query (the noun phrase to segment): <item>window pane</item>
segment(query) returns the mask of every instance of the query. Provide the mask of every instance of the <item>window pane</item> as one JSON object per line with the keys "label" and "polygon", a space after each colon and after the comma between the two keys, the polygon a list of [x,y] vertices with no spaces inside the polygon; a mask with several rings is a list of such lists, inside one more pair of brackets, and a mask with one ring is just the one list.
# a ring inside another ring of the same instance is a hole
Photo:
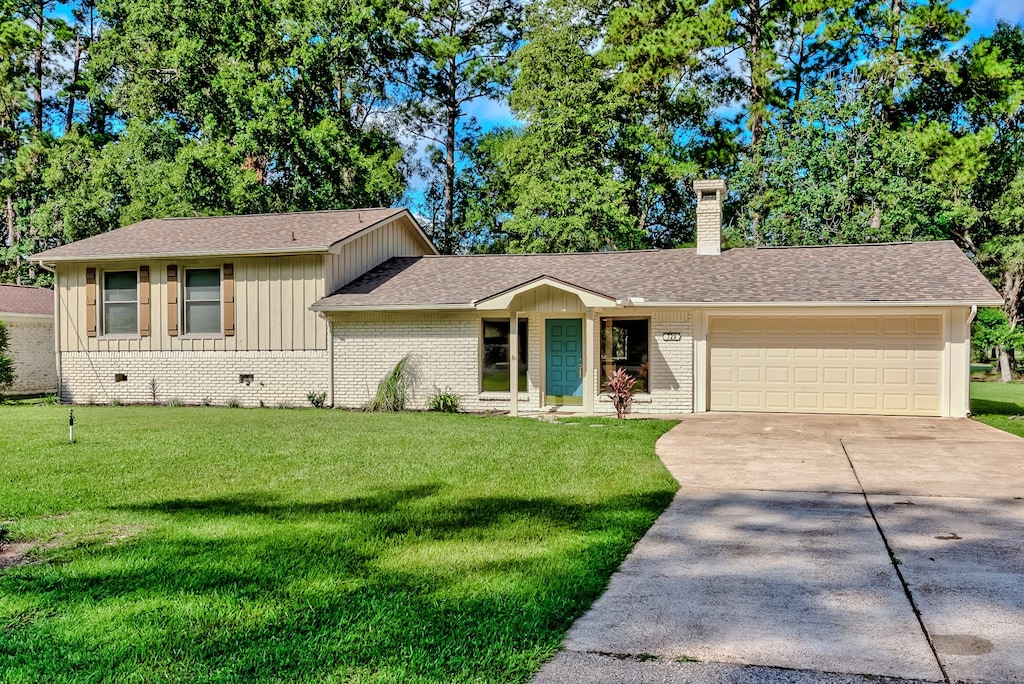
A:
{"label": "window pane", "polygon": [[221,333],[220,310],[220,301],[212,302],[186,302],[186,334]]}
{"label": "window pane", "polygon": [[136,301],[137,285],[137,276],[135,271],[129,271],[125,272],[108,272],[104,273],[104,301],[115,301],[132,302]]}
{"label": "window pane", "polygon": [[220,300],[220,269],[190,269],[186,271],[185,296],[186,300]]}
{"label": "window pane", "polygon": [[[483,351],[482,390],[508,392],[510,388],[509,342],[510,321],[506,319],[483,320]],[[527,391],[528,353],[528,319],[519,319],[518,324],[519,341],[518,382],[518,391]]]}
{"label": "window pane", "polygon": [[508,342],[510,326],[509,319],[503,320],[483,320],[483,356],[482,389],[486,391],[509,391],[509,351]]}
{"label": "window pane", "polygon": [[108,303],[104,305],[104,334],[138,334],[137,317],[137,306],[135,302],[121,303]]}
{"label": "window pane", "polygon": [[603,318],[601,322],[601,354],[603,382],[607,380],[607,376],[622,368],[637,380],[634,391],[649,392],[649,319],[630,319],[630,320]]}

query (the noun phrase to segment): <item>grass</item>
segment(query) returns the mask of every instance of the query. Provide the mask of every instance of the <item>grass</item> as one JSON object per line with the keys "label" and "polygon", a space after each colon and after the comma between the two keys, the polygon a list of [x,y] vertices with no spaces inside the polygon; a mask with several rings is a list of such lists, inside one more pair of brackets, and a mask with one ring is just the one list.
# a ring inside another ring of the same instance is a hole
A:
{"label": "grass", "polygon": [[34,544],[24,563],[0,571],[0,682],[525,682],[558,648],[567,628],[603,590],[611,573],[670,500],[677,486],[654,455],[653,444],[671,422],[580,419],[575,425],[472,415],[395,414],[148,407],[75,407],[77,444],[66,444],[67,408],[48,406],[0,406],[0,522],[16,541]]}
{"label": "grass", "polygon": [[993,427],[1024,437],[1024,383],[971,382],[971,405],[972,417]]}

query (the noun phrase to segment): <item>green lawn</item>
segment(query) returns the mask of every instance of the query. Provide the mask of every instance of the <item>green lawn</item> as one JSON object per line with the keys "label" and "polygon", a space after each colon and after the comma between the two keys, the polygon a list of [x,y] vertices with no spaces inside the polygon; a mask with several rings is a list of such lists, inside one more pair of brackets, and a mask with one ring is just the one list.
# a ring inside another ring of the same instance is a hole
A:
{"label": "green lawn", "polygon": [[1024,383],[971,382],[971,407],[972,415],[975,419],[1002,430],[1024,437]]}
{"label": "green lawn", "polygon": [[0,682],[295,682],[524,682],[557,650],[567,628],[601,592],[611,573],[670,500],[676,485],[654,454],[653,444],[671,422],[582,420],[569,424],[470,415],[344,413],[334,411],[207,408],[76,407],[77,445],[66,444],[67,408],[51,406],[0,406],[0,521],[15,542],[32,542],[27,563],[0,570]]}

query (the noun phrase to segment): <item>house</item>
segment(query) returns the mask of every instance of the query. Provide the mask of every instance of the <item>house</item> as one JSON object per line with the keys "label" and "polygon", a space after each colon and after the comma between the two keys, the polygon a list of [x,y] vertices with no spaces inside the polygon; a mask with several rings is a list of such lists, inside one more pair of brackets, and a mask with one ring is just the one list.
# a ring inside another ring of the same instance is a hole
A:
{"label": "house", "polygon": [[5,321],[8,331],[9,353],[13,361],[16,376],[13,387],[6,392],[12,395],[22,395],[52,393],[57,392],[57,379],[54,343],[54,291],[45,288],[0,284],[0,320]]}
{"label": "house", "polygon": [[997,292],[952,242],[937,242],[821,247],[720,250],[724,181],[697,181],[697,248],[569,254],[440,256],[406,210],[382,209],[148,221],[39,254],[35,259],[56,273],[62,396],[71,401],[149,401],[154,385],[159,398],[253,405],[304,404],[309,391],[326,391],[333,406],[360,406],[398,360],[408,354],[414,371],[413,406],[423,406],[435,388],[455,391],[470,410],[612,412],[611,402],[600,391],[605,375],[621,367],[638,379],[633,412],[766,411],[958,416],[968,414],[970,323],[977,307],[1002,305]]}

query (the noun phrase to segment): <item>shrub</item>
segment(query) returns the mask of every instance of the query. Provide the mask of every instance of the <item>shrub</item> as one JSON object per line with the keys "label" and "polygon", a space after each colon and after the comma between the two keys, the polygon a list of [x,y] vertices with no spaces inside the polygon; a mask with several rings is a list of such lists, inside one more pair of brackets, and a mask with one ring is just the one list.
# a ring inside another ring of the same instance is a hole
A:
{"label": "shrub", "polygon": [[401,411],[405,409],[408,400],[407,396],[412,383],[412,374],[408,355],[399,360],[388,374],[379,383],[374,398],[365,404],[363,408],[368,411]]}
{"label": "shrub", "polygon": [[171,407],[180,407],[184,406],[184,402],[179,398],[171,398],[166,401],[166,406]]}
{"label": "shrub", "polygon": [[450,389],[450,387],[446,387],[443,391],[435,386],[433,394],[429,398],[427,404],[429,410],[434,411],[448,413],[458,413],[461,408],[461,397]]}
{"label": "shrub", "polygon": [[236,398],[231,398],[226,404],[227,407],[234,408],[238,408],[241,406],[240,401]]}
{"label": "shrub", "polygon": [[609,375],[604,387],[611,395],[612,402],[615,409],[617,418],[623,418],[627,412],[632,400],[636,379],[630,375],[623,369],[619,367],[613,374]]}
{"label": "shrub", "polygon": [[12,387],[16,376],[14,370],[13,360],[8,353],[9,341],[7,329],[4,321],[0,320],[0,404],[4,401],[6,392]]}
{"label": "shrub", "polygon": [[61,402],[59,395],[54,393],[44,395],[40,400],[40,403],[44,405],[59,405]]}
{"label": "shrub", "polygon": [[313,408],[322,409],[326,407],[327,392],[316,392],[312,391],[307,394],[307,399]]}

